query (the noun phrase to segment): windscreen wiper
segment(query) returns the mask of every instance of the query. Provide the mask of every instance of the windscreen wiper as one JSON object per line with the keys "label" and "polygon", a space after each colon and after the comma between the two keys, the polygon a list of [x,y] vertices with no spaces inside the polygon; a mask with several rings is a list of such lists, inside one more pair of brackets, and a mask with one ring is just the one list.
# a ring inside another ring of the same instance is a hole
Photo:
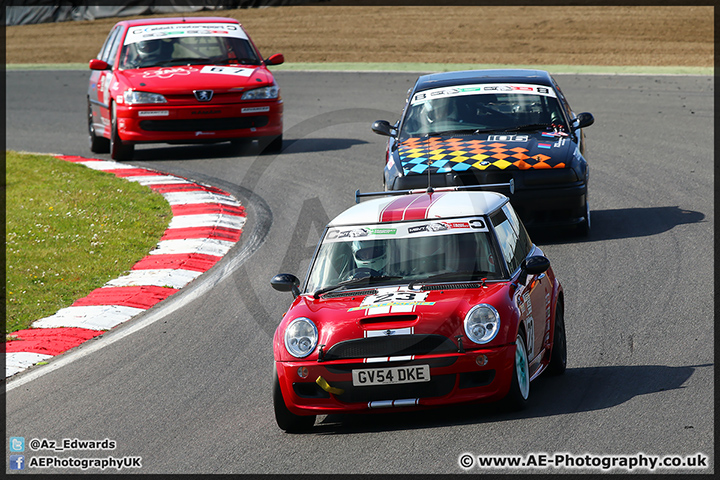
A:
{"label": "windscreen wiper", "polygon": [[209,58],[197,57],[183,57],[181,58],[174,58],[164,61],[156,62],[154,66],[182,65],[205,64],[210,64],[212,63]]}
{"label": "windscreen wiper", "polygon": [[424,283],[428,283],[447,280],[473,280],[484,279],[488,275],[492,275],[494,272],[480,271],[458,271],[454,272],[448,272],[432,275],[423,280],[413,280],[410,285],[411,290],[414,284]]}
{"label": "windscreen wiper", "polygon": [[213,62],[214,64],[223,65],[233,64],[250,65],[254,65],[256,66],[260,64],[259,60],[252,58],[225,58]]}
{"label": "windscreen wiper", "polygon": [[448,135],[468,133],[472,134],[487,133],[491,133],[497,131],[497,129],[493,128],[480,129],[474,128],[470,128],[466,129],[456,129],[437,132],[429,132],[422,135],[431,137],[436,136],[446,136]]}
{"label": "windscreen wiper", "polygon": [[554,126],[552,124],[542,123],[537,123],[535,124],[530,124],[522,125],[505,129],[502,129],[502,131],[507,132],[532,131],[545,130],[554,129]]}
{"label": "windscreen wiper", "polygon": [[373,276],[368,272],[364,272],[367,274],[357,277],[353,277],[337,284],[321,288],[317,290],[313,293],[313,297],[317,299],[324,294],[341,288],[364,283],[372,283],[378,281],[399,279],[404,277],[396,276],[381,275],[379,276]]}

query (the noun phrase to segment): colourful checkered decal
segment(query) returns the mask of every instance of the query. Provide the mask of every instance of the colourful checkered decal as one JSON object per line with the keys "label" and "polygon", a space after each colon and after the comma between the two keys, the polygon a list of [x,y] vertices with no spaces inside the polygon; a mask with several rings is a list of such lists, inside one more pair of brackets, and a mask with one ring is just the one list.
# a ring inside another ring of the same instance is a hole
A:
{"label": "colourful checkered decal", "polygon": [[533,155],[529,155],[530,151],[526,148],[493,141],[472,139],[467,141],[460,138],[441,139],[437,138],[410,138],[400,144],[398,153],[405,175],[414,174],[426,174],[429,167],[431,173],[463,172],[471,169],[484,170],[519,170],[565,168],[565,163],[555,160],[550,156],[538,153]]}

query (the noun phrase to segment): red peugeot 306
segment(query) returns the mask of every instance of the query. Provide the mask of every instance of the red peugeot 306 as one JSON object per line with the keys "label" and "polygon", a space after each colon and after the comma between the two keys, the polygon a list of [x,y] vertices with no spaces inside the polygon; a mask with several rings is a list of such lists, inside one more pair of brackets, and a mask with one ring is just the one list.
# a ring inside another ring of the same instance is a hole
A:
{"label": "red peugeot 306", "polygon": [[148,143],[212,143],[226,141],[239,142],[257,139],[266,151],[279,152],[282,147],[283,119],[283,103],[278,86],[267,66],[284,63],[284,55],[276,54],[263,60],[257,48],[243,28],[236,19],[219,17],[155,18],[120,21],[113,27],[97,57],[88,63],[91,70],[88,93],[88,126],[90,150],[96,153],[110,153],[113,159],[127,160],[132,158],[135,144]]}
{"label": "red peugeot 306", "polygon": [[273,344],[275,364],[273,397],[277,424],[285,431],[301,431],[313,426],[317,414],[384,412],[481,401],[501,401],[516,409],[528,402],[531,381],[545,371],[555,375],[565,371],[566,359],[563,289],[542,251],[533,244],[507,197],[496,192],[460,191],[452,187],[419,192],[381,192],[358,196],[405,194],[366,201],[348,209],[327,224],[302,287],[298,278],[288,273],[275,276],[270,283],[279,291],[292,291],[295,299],[275,332]]}

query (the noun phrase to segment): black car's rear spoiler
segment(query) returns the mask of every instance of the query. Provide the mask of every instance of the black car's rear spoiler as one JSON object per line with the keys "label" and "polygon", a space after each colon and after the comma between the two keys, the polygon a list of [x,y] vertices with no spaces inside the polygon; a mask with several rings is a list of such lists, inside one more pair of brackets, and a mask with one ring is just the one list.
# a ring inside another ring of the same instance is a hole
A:
{"label": "black car's rear spoiler", "polygon": [[378,192],[368,192],[362,193],[357,189],[355,193],[355,202],[359,203],[361,197],[380,196],[392,196],[410,194],[440,192],[466,190],[477,190],[501,188],[509,187],[511,195],[514,193],[514,180],[512,179],[507,183],[487,184],[483,184],[463,186],[437,187],[429,187],[425,189],[398,190],[394,190]]}

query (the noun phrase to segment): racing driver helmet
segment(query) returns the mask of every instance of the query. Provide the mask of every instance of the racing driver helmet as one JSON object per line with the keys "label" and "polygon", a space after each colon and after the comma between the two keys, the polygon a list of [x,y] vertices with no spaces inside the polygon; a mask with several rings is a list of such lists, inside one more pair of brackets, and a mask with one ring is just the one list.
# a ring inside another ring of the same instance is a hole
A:
{"label": "racing driver helmet", "polygon": [[454,98],[449,97],[444,98],[439,98],[427,101],[423,104],[422,111],[425,117],[425,121],[429,124],[433,124],[435,121],[444,120],[454,120],[457,115]]}
{"label": "racing driver helmet", "polygon": [[136,44],[136,48],[138,53],[140,57],[145,57],[156,56],[160,54],[161,48],[161,40],[147,40],[141,41]]}
{"label": "racing driver helmet", "polygon": [[387,254],[384,242],[371,240],[369,241],[352,241],[352,250],[356,265],[359,268],[369,268],[379,272],[385,267],[387,260]]}

